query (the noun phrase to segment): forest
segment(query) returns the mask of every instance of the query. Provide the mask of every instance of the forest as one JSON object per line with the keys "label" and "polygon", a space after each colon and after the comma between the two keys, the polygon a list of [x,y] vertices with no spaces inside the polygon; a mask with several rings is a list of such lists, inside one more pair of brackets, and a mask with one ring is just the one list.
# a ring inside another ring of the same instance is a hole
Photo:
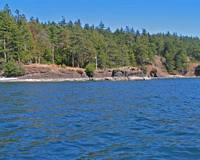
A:
{"label": "forest", "polygon": [[155,55],[163,56],[163,60],[169,73],[178,72],[182,73],[186,71],[188,63],[200,61],[200,39],[197,37],[182,36],[175,33],[171,34],[170,32],[163,33],[151,34],[144,29],[140,31],[130,27],[119,28],[114,31],[107,27],[102,22],[97,26],[86,24],[82,24],[80,20],[74,22],[68,21],[63,17],[59,22],[50,21],[46,23],[42,22],[37,18],[30,18],[29,21],[23,13],[22,15],[18,9],[13,14],[7,4],[0,12],[0,63],[5,64],[11,62],[11,61],[20,64],[30,64],[34,63],[49,64],[54,64],[85,68],[89,64],[95,63],[97,59],[98,68],[102,69],[129,66],[137,66],[145,68],[146,65],[152,63]]}

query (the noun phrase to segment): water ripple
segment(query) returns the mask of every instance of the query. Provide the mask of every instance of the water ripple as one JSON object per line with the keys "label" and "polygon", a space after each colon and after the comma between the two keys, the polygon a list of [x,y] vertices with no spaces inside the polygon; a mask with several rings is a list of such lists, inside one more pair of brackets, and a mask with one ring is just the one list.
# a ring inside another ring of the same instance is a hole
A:
{"label": "water ripple", "polygon": [[183,160],[192,159],[200,159],[200,89],[200,79],[194,79],[180,80],[175,80],[146,81],[126,82],[97,82],[75,83],[9,83],[0,84],[0,159],[4,160],[17,159],[21,160],[30,159],[38,160],[45,159],[53,160],[57,159],[61,160],[72,159],[143,159],[179,159]]}

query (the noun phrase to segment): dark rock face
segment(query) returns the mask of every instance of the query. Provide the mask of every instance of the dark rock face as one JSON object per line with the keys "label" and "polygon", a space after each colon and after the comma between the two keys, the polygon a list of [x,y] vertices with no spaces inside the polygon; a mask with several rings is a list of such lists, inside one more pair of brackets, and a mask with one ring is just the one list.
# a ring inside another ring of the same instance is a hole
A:
{"label": "dark rock face", "polygon": [[125,75],[124,71],[118,70],[113,70],[112,75],[112,77],[121,77],[125,76]]}
{"label": "dark rock face", "polygon": [[200,65],[195,68],[195,73],[194,71],[195,76],[200,76]]}
{"label": "dark rock face", "polygon": [[156,68],[155,70],[154,68],[150,73],[150,77],[158,77],[157,72]]}
{"label": "dark rock face", "polygon": [[115,69],[112,71],[112,77],[126,77],[137,76],[142,77],[143,76],[143,72],[139,69],[133,67],[131,68],[130,66],[129,68]]}
{"label": "dark rock face", "polygon": [[183,70],[179,71],[180,74],[185,75],[188,73],[188,70]]}
{"label": "dark rock face", "polygon": [[94,77],[97,78],[111,77],[112,75],[112,70],[97,70],[99,71],[95,71]]}

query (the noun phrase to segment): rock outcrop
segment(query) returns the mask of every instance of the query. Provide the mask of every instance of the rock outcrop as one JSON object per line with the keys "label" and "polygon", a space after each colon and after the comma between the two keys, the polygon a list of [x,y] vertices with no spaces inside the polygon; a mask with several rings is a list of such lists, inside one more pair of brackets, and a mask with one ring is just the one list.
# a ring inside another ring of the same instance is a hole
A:
{"label": "rock outcrop", "polygon": [[150,77],[158,77],[157,70],[158,69],[153,68],[150,72]]}
{"label": "rock outcrop", "polygon": [[166,62],[165,58],[164,58],[160,56],[155,56],[153,61],[152,64],[148,64],[146,67],[147,71],[147,76],[152,77],[166,77],[170,75],[167,71],[165,64],[165,60]]}
{"label": "rock outcrop", "polygon": [[37,64],[33,64],[31,65],[25,65],[25,75],[21,78],[28,79],[34,78],[38,79],[61,78],[87,78],[86,74],[85,73],[84,69],[78,68],[67,67],[63,66],[64,67],[57,65],[51,65]]}
{"label": "rock outcrop", "polygon": [[200,66],[197,66],[195,69],[195,73],[194,71],[195,76],[198,76],[199,78],[200,74]]}
{"label": "rock outcrop", "polygon": [[141,69],[134,67],[123,67],[125,68],[113,69],[112,73],[112,77],[131,77],[133,76],[140,77],[144,76],[143,71]]}

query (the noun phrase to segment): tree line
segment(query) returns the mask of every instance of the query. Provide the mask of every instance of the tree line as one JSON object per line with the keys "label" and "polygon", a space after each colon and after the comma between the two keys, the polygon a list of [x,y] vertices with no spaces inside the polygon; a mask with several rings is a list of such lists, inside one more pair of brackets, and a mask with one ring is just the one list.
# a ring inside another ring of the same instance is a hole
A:
{"label": "tree line", "polygon": [[192,61],[200,61],[200,39],[196,37],[180,36],[176,34],[166,33],[151,34],[144,29],[141,31],[135,30],[129,27],[121,28],[114,31],[104,25],[102,22],[97,26],[87,24],[83,25],[80,20],[74,22],[68,21],[63,17],[60,22],[50,22],[46,23],[40,22],[38,18],[31,18],[28,21],[25,15],[16,10],[15,14],[12,13],[8,5],[6,5],[0,12],[0,62],[5,63],[12,61],[24,64],[39,63],[65,65],[75,67],[82,67],[82,68],[91,63],[95,63],[96,59],[98,60],[98,68],[104,69],[109,68],[127,66],[137,66],[144,67],[148,64],[152,63],[155,55],[163,56],[163,62],[170,73],[177,72],[184,72],[187,68],[188,63]]}

